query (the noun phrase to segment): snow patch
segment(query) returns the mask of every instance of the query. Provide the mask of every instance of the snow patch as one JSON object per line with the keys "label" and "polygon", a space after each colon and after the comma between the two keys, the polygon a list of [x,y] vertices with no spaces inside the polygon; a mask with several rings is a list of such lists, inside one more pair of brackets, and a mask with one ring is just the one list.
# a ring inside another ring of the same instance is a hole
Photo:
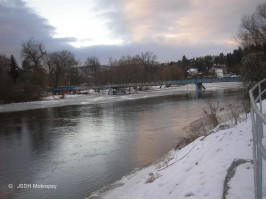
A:
{"label": "snow patch", "polygon": [[[108,90],[104,90],[99,93],[89,89],[88,94],[70,95],[65,95],[63,99],[61,95],[58,95],[46,97],[41,101],[27,102],[22,103],[0,104],[0,112],[10,112],[37,109],[53,107],[57,107],[71,105],[95,104],[102,103],[115,102],[129,100],[148,98],[168,95],[189,93],[191,92],[195,92],[195,84],[188,84],[188,85],[165,87],[160,88],[160,86],[156,86],[150,87],[150,89],[146,91],[134,91],[133,88],[131,92],[127,92],[128,94],[124,96],[113,96],[107,95]],[[227,83],[208,83],[204,84],[207,90],[227,89],[232,88],[241,88],[243,83],[237,82],[229,82]]]}

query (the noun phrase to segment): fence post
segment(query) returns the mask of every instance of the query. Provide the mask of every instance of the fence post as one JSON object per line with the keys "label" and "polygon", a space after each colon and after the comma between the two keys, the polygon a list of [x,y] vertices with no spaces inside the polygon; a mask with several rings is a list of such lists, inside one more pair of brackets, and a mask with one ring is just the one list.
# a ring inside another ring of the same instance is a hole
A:
{"label": "fence post", "polygon": [[257,150],[257,179],[258,189],[256,198],[259,199],[263,198],[262,197],[262,154],[259,148],[260,145],[262,145],[262,139],[263,135],[262,128],[262,122],[257,113],[256,116],[256,123],[257,129],[256,135],[257,133],[257,138],[256,142],[257,142],[256,146]]}
{"label": "fence post", "polygon": [[[253,158],[254,178],[255,198],[262,198],[263,180],[263,176],[262,163],[263,159],[266,160],[265,147],[264,148],[262,144],[263,132],[263,123],[266,123],[266,117],[263,113],[262,101],[263,99],[263,94],[266,93],[266,89],[265,87],[262,91],[262,83],[266,84],[266,79],[263,80],[259,82],[249,90],[249,94],[251,103],[251,118],[252,122],[253,140]],[[254,91],[258,91],[258,95],[254,97]],[[257,103],[258,105],[259,103],[259,109],[258,107]]]}
{"label": "fence post", "polygon": [[255,135],[256,131],[256,128],[258,128],[254,125],[256,124],[255,122],[254,111],[252,105],[251,107],[251,116],[252,124],[252,128],[253,132],[252,130],[253,147],[253,164],[254,180],[255,197],[256,199],[257,197],[258,192],[257,181],[258,180],[257,177],[258,177],[257,172],[257,146],[255,145],[257,140],[256,133]]}

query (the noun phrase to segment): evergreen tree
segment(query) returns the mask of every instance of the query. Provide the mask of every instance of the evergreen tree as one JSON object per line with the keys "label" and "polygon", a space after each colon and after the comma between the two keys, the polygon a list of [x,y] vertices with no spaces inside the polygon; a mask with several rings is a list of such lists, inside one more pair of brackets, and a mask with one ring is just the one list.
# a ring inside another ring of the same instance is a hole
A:
{"label": "evergreen tree", "polygon": [[185,54],[182,58],[182,67],[185,68],[189,66],[190,62],[186,57]]}
{"label": "evergreen tree", "polygon": [[20,74],[18,65],[13,55],[11,55],[10,60],[9,66],[10,66],[9,74],[13,79],[16,84],[17,79],[18,79]]}

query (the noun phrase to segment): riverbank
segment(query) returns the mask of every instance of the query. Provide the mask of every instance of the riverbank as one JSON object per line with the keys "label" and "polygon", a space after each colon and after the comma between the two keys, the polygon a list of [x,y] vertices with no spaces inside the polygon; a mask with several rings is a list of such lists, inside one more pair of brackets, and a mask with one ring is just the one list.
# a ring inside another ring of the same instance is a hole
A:
{"label": "riverbank", "polygon": [[[65,95],[64,99],[60,99],[60,96],[55,97],[49,96],[45,98],[41,101],[28,102],[18,103],[4,104],[0,104],[0,113],[7,112],[23,111],[28,110],[39,109],[53,107],[57,107],[71,105],[82,105],[97,104],[122,101],[140,99],[171,95],[181,94],[194,93],[195,91],[195,84],[187,84],[189,85],[178,86],[164,87],[160,88],[159,86],[151,87],[147,90],[143,91],[132,91],[128,94],[119,96],[113,95],[112,96],[108,95],[106,91],[100,93],[96,93],[91,91],[88,91],[89,94],[79,95]],[[239,89],[243,87],[242,82],[226,82],[222,83],[205,83],[204,86],[206,89],[206,91],[210,91],[222,89]]]}
{"label": "riverbank", "polygon": [[[122,198],[126,199],[133,198],[149,199],[147,198],[161,198],[165,199],[170,198],[194,198],[199,199],[214,198],[254,198],[253,172],[252,157],[252,127],[250,115],[243,116],[243,120],[233,127],[223,130],[219,130],[220,125],[213,129],[213,133],[207,136],[202,136],[178,151],[173,150],[158,162],[148,167],[124,177],[117,182],[100,190],[95,192],[88,196],[90,198],[106,198],[111,199]],[[263,103],[263,110],[266,111],[266,100]],[[228,122],[226,125],[231,126],[232,122]],[[263,198],[266,198],[265,188]],[[266,180],[265,173],[263,179]],[[235,170],[235,174],[231,172]]]}

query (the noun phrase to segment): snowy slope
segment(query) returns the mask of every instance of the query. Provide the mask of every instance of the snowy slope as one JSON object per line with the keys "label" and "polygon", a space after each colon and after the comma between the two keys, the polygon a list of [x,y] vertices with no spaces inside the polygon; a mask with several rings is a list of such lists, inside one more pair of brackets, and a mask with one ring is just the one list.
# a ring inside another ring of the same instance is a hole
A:
{"label": "snowy slope", "polygon": [[[90,198],[94,197],[109,198],[111,199],[116,198],[222,198],[223,196],[225,178],[232,163],[237,159],[244,159],[246,162],[236,167],[236,173],[228,180],[228,191],[225,198],[254,198],[253,173],[253,166],[251,162],[252,158],[252,127],[250,117],[246,120],[232,128],[225,130],[221,130],[206,137],[201,137],[196,140],[179,151],[172,151],[160,162],[143,169],[123,178],[114,184],[101,190],[91,194]],[[264,110],[266,110],[266,101],[264,101]],[[266,175],[263,179],[266,180]]]}

